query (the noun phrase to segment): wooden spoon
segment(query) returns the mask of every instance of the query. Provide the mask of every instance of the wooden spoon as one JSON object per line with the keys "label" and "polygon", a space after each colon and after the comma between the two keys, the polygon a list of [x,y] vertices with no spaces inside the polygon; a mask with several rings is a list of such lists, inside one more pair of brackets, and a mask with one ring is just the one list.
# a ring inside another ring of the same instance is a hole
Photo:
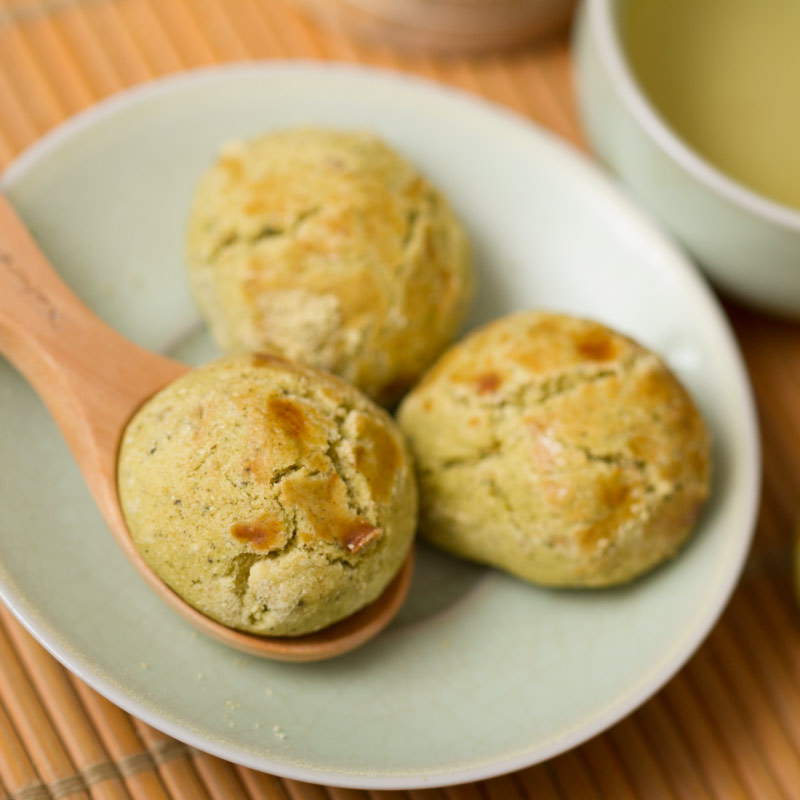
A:
{"label": "wooden spoon", "polygon": [[409,588],[413,562],[412,554],[379,599],[357,613],[321,631],[300,637],[267,637],[236,631],[208,618],[180,598],[149,568],[130,538],[118,500],[116,477],[118,447],[127,421],[144,401],[190,368],[134,345],[94,315],[60,280],[7,201],[0,194],[0,351],[16,366],[43,399],[63,433],[97,505],[123,551],[146,581],[169,605],[202,632],[234,648],[258,656],[287,661],[317,661],[347,652],[373,637],[389,623],[401,606]]}

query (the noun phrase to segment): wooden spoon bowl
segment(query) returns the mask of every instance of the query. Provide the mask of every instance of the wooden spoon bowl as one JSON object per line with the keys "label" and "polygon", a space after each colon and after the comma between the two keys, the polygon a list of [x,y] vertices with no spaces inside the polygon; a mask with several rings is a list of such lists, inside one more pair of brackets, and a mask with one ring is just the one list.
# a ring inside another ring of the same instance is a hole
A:
{"label": "wooden spoon bowl", "polygon": [[408,593],[414,558],[410,554],[396,578],[376,601],[355,614],[319,632],[299,637],[265,637],[231,629],[209,618],[185,602],[152,571],[131,540],[119,503],[116,479],[118,447],[127,422],[144,401],[190,369],[184,365],[141,348],[126,339],[93,314],[61,281],[8,202],[0,195],[0,350],[33,386],[60,427],[98,507],[126,556],[159,596],[200,631],[233,648],[262,657],[287,661],[314,661],[333,657],[355,648],[380,632],[395,616]]}

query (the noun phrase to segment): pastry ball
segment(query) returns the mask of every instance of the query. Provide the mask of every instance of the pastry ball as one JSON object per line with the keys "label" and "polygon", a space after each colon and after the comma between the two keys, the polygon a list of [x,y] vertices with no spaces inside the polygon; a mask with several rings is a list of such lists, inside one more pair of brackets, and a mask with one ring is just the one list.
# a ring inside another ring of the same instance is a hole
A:
{"label": "pastry ball", "polygon": [[466,234],[444,197],[404,160],[373,134],[304,129],[270,134],[252,141],[229,144],[199,183],[190,219],[188,238],[188,270],[193,293],[217,343],[225,352],[270,351],[339,375],[382,404],[395,402],[456,335],[467,310],[472,282]]}
{"label": "pastry ball", "polygon": [[525,312],[503,318],[478,331],[450,350],[404,400],[398,418],[417,462],[421,504],[420,533],[435,544],[458,555],[495,566],[538,584],[567,587],[602,587],[629,581],[673,554],[691,532],[709,492],[710,461],[708,432],[689,395],[658,357],[631,340],[595,322],[547,313]]}
{"label": "pastry ball", "polygon": [[393,579],[409,552],[417,521],[416,484],[403,439],[392,419],[354,388],[329,374],[292,364],[279,357],[246,354],[213,362],[186,374],[148,401],[129,423],[121,445],[118,468],[119,497],[128,529],[141,555],[166,584],[198,610],[229,627],[264,635],[294,636],[313,632],[348,616],[376,599]]}

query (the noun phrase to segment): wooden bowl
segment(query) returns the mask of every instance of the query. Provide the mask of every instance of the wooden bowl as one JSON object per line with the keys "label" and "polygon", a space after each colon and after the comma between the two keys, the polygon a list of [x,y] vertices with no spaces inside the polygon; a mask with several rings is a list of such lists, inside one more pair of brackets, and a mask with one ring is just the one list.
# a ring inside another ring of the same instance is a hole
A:
{"label": "wooden bowl", "polygon": [[332,29],[398,48],[444,54],[483,52],[511,47],[551,35],[567,25],[576,0],[290,0],[298,7]]}

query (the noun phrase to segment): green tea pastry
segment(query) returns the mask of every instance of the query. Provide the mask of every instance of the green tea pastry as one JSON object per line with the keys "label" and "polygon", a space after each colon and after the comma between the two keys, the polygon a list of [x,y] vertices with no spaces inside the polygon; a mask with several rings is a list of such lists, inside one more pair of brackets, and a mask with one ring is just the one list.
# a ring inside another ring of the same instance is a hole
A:
{"label": "green tea pastry", "polygon": [[410,165],[373,134],[304,129],[269,134],[255,140],[228,144],[199,183],[190,217],[187,254],[189,278],[198,306],[219,346],[226,352],[269,351],[338,374],[381,403],[396,401],[454,337],[466,313],[472,282],[466,234],[444,198]]}
{"label": "green tea pastry", "polygon": [[309,633],[332,624],[375,600],[398,572],[409,551],[417,523],[417,499],[413,471],[401,434],[390,417],[350,385],[328,374],[290,363],[279,357],[247,354],[223,359],[191,371],[149,400],[128,425],[121,446],[118,469],[119,497],[131,537],[149,565],[180,596],[208,616],[228,626],[259,634],[289,636]]}
{"label": "green tea pastry", "polygon": [[686,391],[655,354],[599,323],[547,313],[526,312],[503,318],[476,332],[451,349],[404,400],[398,417],[417,463],[421,503],[420,533],[437,545],[463,557],[494,565],[537,584],[571,587],[597,587],[627,582],[672,555],[690,534],[709,492],[710,468],[709,437],[704,423]]}

